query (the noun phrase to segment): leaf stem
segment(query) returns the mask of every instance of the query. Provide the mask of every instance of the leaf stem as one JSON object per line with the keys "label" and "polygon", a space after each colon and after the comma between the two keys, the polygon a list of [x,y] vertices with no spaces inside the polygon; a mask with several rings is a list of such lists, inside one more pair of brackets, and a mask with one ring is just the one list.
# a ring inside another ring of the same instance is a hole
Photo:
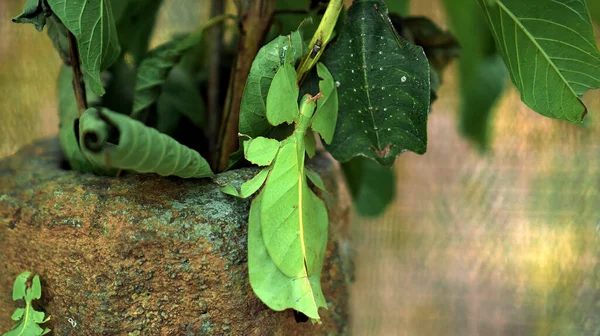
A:
{"label": "leaf stem", "polygon": [[86,92],[85,83],[81,69],[80,56],[76,38],[70,31],[67,31],[69,44],[71,62],[73,71],[73,80],[72,82],[75,96],[78,108],[78,114],[80,118],[82,114],[88,107],[86,96]]}
{"label": "leaf stem", "polygon": [[343,0],[331,0],[328,5],[323,17],[309,44],[309,52],[302,60],[297,70],[297,76],[298,82],[302,82],[307,73],[316,65],[332,35],[340,13],[343,6]]}

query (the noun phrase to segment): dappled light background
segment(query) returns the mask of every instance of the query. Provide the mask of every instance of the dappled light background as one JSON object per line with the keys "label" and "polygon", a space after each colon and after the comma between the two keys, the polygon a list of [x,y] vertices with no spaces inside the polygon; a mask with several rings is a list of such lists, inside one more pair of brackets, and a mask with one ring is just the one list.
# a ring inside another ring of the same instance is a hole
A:
{"label": "dappled light background", "polygon": [[[369,220],[356,217],[353,224],[356,272],[351,301],[353,334],[359,335],[597,335],[600,331],[600,152],[600,93],[594,92],[585,97],[590,109],[586,125],[580,126],[542,117],[523,105],[515,89],[509,85],[494,114],[493,141],[490,152],[483,155],[458,134],[456,121],[458,98],[454,71],[457,66],[451,66],[429,120],[429,150],[423,157],[409,153],[400,156],[395,166],[397,177],[397,199],[381,219]],[[24,144],[57,133],[55,80],[60,62],[47,37],[30,26],[9,24],[10,18],[18,12],[25,0],[1,0],[0,6],[0,157],[11,154]],[[208,14],[201,0],[169,0],[153,44],[163,41],[173,33],[191,29]],[[445,18],[437,0],[413,1],[412,13],[431,17],[445,28]]]}

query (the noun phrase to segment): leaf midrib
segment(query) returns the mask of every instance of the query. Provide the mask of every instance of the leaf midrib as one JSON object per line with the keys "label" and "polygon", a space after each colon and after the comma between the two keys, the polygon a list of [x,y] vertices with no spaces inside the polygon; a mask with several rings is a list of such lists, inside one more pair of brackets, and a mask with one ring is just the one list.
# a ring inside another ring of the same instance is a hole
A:
{"label": "leaf midrib", "polygon": [[[368,107],[366,112],[370,114],[374,130],[376,136],[377,146],[378,150],[382,148],[379,136],[378,128],[376,124],[371,101],[370,97],[370,93],[368,83],[367,75],[366,52],[366,47],[367,47],[365,42],[366,38],[366,33],[365,28],[366,24],[360,24],[361,30],[361,34],[360,39],[362,46],[360,53],[361,53],[362,66],[361,68],[365,85],[365,91],[367,98],[368,103]],[[365,6],[361,6],[363,17],[366,13]]]}
{"label": "leaf midrib", "polygon": [[[573,95],[577,99],[579,100],[579,96],[575,92],[571,86],[569,80],[568,82],[561,72],[545,51],[537,41],[535,37],[524,27],[514,13],[509,9],[499,0],[493,0],[515,23],[531,41],[547,61],[549,65],[553,68],[565,85]],[[488,6],[483,5],[486,10],[486,13],[492,23],[492,19],[487,7]],[[521,71],[519,68],[519,76],[522,77]],[[493,28],[496,35],[497,35],[496,29]],[[502,38],[505,40],[505,37]],[[508,50],[505,51],[508,53]],[[518,51],[516,54],[518,55]]]}

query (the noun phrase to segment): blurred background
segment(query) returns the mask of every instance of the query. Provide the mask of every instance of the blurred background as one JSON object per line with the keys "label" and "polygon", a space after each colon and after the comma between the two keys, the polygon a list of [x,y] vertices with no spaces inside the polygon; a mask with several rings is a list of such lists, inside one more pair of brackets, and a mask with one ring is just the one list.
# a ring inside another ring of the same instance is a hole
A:
{"label": "blurred background", "polygon": [[[585,127],[541,117],[522,104],[515,89],[509,84],[494,111],[491,150],[483,154],[458,134],[456,63],[445,74],[444,83],[429,119],[429,148],[425,155],[403,154],[396,162],[397,198],[381,218],[368,220],[355,216],[353,224],[356,275],[351,301],[353,335],[600,335],[600,117],[600,92],[591,92],[584,98],[590,109]],[[0,158],[9,155],[36,139],[56,135],[58,130],[56,82],[60,61],[48,38],[30,26],[11,24],[10,19],[22,9],[25,0],[0,0]],[[159,44],[177,32],[190,30],[209,15],[201,0],[166,0],[153,45]],[[429,16],[442,27],[448,27],[439,0],[412,1],[411,14]]]}

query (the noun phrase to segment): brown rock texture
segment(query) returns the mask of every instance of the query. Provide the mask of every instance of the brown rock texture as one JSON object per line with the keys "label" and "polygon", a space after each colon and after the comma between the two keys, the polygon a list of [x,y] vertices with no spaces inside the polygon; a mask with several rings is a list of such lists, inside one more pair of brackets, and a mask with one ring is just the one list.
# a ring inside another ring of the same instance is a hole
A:
{"label": "brown rock texture", "polygon": [[[9,330],[12,324],[10,316],[18,304],[11,299],[12,283],[19,273],[28,270],[41,275],[43,296],[37,307],[52,316],[46,325],[57,335],[329,335],[348,334],[348,296],[352,275],[351,249],[349,243],[349,205],[336,168],[329,159],[322,157],[313,163],[322,174],[329,192],[322,196],[328,206],[330,219],[330,234],[322,279],[324,293],[328,300],[329,309],[320,311],[323,324],[296,323],[292,311],[275,312],[266,307],[253,293],[248,281],[246,257],[248,202],[222,194],[212,180],[187,180],[149,175],[131,175],[118,178],[101,177],[60,169],[60,148],[55,138],[31,144],[0,163],[0,333]],[[254,170],[242,169],[219,175],[218,180],[239,183],[253,176]],[[68,319],[78,323],[74,327]]]}

